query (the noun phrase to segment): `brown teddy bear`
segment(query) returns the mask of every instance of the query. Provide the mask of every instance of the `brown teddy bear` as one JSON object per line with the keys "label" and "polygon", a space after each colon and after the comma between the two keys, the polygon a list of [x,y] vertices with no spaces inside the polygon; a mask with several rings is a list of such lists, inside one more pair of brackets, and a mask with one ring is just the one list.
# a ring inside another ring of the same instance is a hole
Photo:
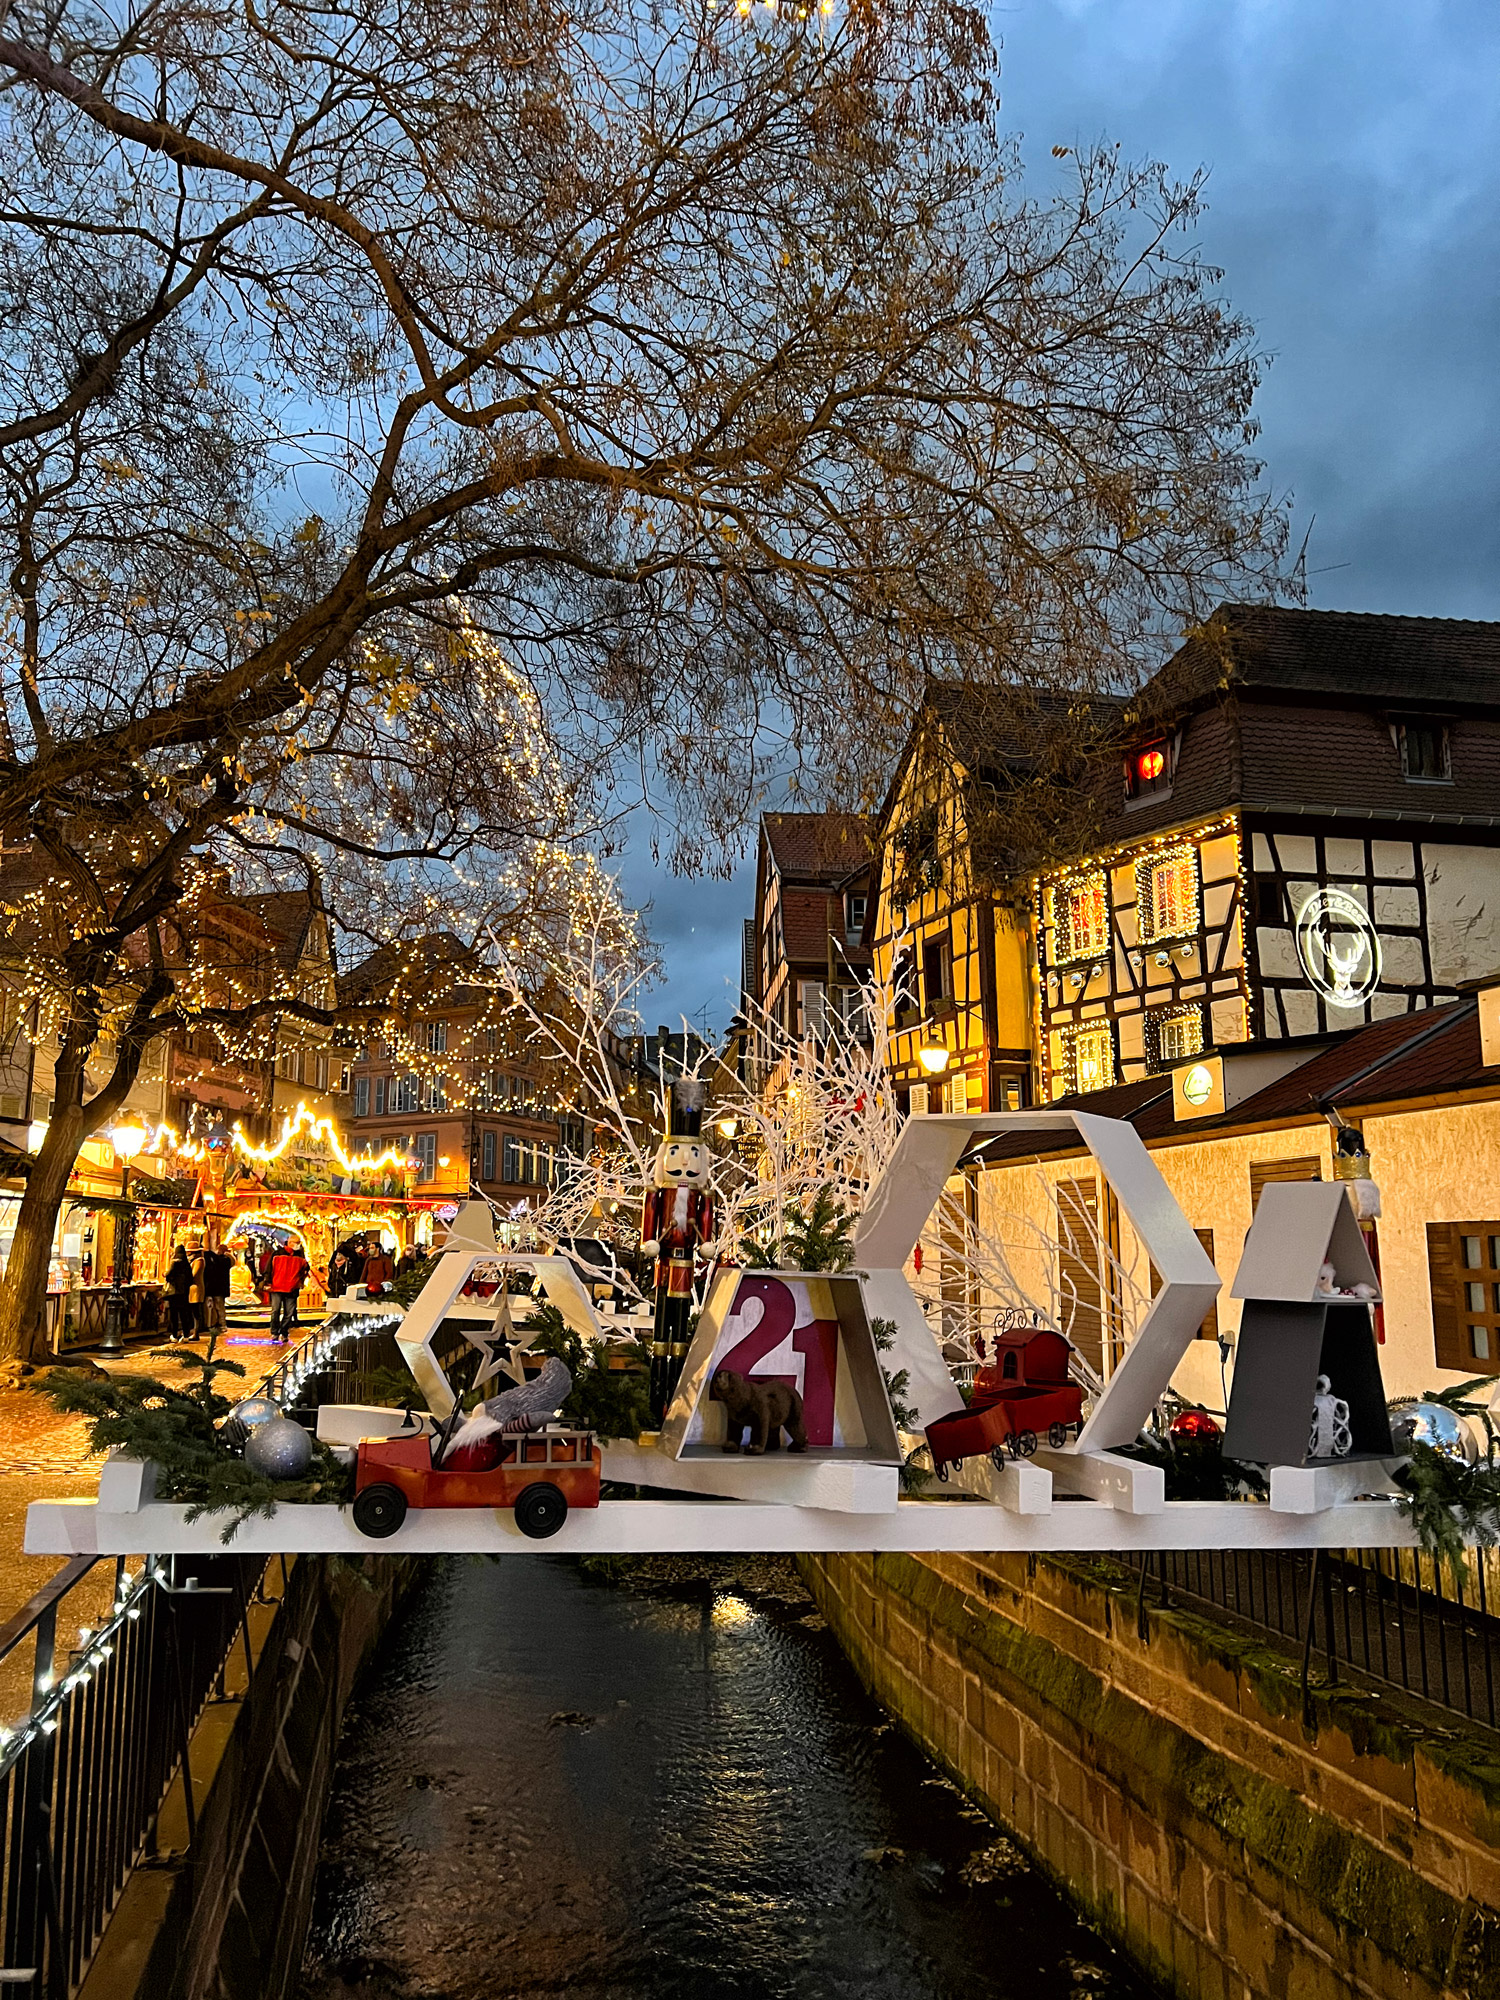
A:
{"label": "brown teddy bear", "polygon": [[778,1381],[759,1381],[722,1368],[716,1371],[710,1384],[710,1399],[724,1404],[727,1415],[727,1436],[722,1448],[725,1452],[739,1452],[744,1431],[749,1427],[752,1439],[744,1449],[751,1454],[780,1450],[780,1432],[786,1429],[790,1451],[801,1452],[808,1448],[803,1419],[803,1399],[796,1389]]}

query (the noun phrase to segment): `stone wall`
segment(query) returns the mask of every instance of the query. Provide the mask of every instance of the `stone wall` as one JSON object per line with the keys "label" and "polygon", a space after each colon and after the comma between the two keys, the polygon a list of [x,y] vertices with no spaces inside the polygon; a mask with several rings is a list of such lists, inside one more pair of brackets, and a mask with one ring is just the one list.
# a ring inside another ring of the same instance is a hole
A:
{"label": "stone wall", "polygon": [[1315,1689],[1311,1718],[1304,1718],[1298,1660],[1187,1611],[1150,1609],[1140,1636],[1132,1577],[1115,1565],[1084,1558],[849,1556],[800,1559],[805,1580],[863,1680],[918,1740],[1151,1975],[1184,2000],[1348,2000],[1427,2000],[1500,1997],[1500,1745],[1439,1725],[1417,1704],[1346,1688]]}
{"label": "stone wall", "polygon": [[247,1674],[243,1646],[233,1649],[226,1674],[226,1700],[211,1702],[193,1733],[190,1758],[197,1815],[191,1843],[181,1782],[175,1784],[158,1817],[157,1858],[132,1874],[79,1993],[79,2000],[283,2000],[297,1989],[319,1839],[344,1712],[356,1680],[420,1567],[414,1560],[369,1557],[356,1564],[333,1559],[289,1558],[284,1589],[278,1563],[267,1573],[268,1604],[250,1608],[253,1673]]}

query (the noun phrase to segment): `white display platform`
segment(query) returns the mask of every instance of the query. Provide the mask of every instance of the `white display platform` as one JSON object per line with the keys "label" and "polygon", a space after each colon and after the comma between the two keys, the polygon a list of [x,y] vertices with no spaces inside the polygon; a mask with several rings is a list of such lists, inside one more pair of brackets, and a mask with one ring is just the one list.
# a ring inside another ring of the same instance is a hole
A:
{"label": "white display platform", "polygon": [[1058,1500],[1044,1513],[1022,1513],[976,1498],[905,1499],[890,1511],[862,1515],[831,1509],[687,1498],[606,1502],[594,1510],[575,1510],[557,1535],[539,1542],[521,1535],[509,1511],[440,1509],[412,1512],[396,1535],[376,1542],[359,1533],[345,1508],[288,1503],[271,1518],[245,1521],[225,1550],[221,1520],[207,1515],[188,1527],[185,1506],[151,1503],[131,1512],[105,1512],[93,1501],[41,1501],[28,1507],[25,1553],[56,1555],[279,1553],[364,1555],[807,1552],[1093,1552],[1127,1554],[1141,1550],[1207,1550],[1413,1547],[1415,1532],[1388,1502],[1352,1501],[1315,1515],[1276,1512],[1261,1504],[1177,1501],[1154,1513],[1132,1514],[1087,1500]]}
{"label": "white display platform", "polygon": [[759,1456],[709,1451],[679,1459],[628,1441],[600,1440],[605,1481],[743,1502],[773,1503],[859,1514],[890,1512],[897,1505],[900,1474],[895,1466],[844,1458],[830,1461],[781,1452]]}

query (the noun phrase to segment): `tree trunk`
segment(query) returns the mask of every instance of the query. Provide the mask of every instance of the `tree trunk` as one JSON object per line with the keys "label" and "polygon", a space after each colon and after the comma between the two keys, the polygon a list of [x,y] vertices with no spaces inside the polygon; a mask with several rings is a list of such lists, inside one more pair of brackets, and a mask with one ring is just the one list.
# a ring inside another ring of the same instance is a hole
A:
{"label": "tree trunk", "polygon": [[46,1358],[45,1293],[56,1222],[79,1146],[86,1135],[83,1111],[78,1107],[59,1107],[29,1176],[0,1293],[0,1362],[37,1362]]}

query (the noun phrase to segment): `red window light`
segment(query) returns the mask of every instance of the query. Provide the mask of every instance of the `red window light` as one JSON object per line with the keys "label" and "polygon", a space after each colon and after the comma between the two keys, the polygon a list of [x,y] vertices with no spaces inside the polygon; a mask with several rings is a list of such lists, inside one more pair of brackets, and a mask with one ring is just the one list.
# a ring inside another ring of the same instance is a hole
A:
{"label": "red window light", "polygon": [[1160,747],[1152,747],[1141,752],[1137,757],[1136,764],[1137,775],[1142,782],[1148,783],[1153,782],[1161,776],[1165,767],[1165,754]]}

